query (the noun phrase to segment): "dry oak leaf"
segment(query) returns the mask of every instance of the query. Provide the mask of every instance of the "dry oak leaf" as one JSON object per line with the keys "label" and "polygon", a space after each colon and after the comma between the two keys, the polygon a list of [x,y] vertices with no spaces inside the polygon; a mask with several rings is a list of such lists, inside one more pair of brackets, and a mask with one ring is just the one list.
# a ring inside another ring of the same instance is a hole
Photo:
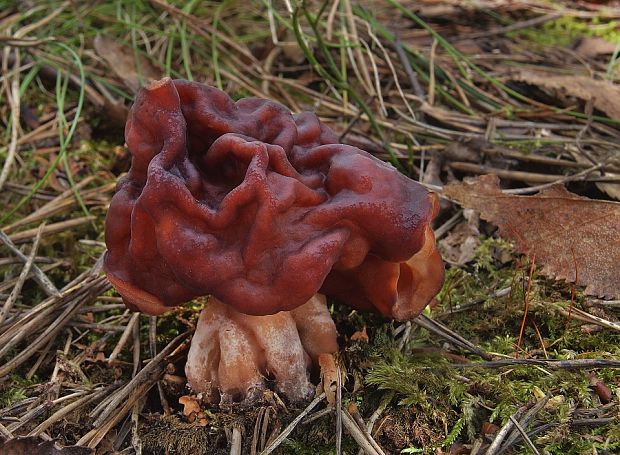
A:
{"label": "dry oak leaf", "polygon": [[501,235],[515,240],[519,251],[536,257],[536,263],[542,265],[542,273],[547,276],[586,286],[585,293],[610,298],[620,298],[620,203],[586,198],[570,193],[562,186],[554,186],[532,196],[520,196],[501,193],[496,175],[486,175],[478,178],[444,187],[444,195],[464,206],[480,212],[482,218],[498,226]]}
{"label": "dry oak leaf", "polygon": [[603,112],[613,119],[620,119],[620,85],[614,83],[608,80],[597,80],[587,76],[575,75],[561,75],[545,72],[537,72],[526,70],[521,70],[510,76],[511,79],[521,81],[531,85],[535,85],[548,89],[559,90],[570,96],[576,97],[586,101],[592,99],[594,107]]}

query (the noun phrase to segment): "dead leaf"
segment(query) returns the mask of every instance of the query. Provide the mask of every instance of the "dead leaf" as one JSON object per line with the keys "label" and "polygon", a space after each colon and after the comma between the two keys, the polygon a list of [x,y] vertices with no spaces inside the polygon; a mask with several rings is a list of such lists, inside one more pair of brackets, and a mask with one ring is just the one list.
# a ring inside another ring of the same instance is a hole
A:
{"label": "dead leaf", "polygon": [[444,238],[439,241],[438,247],[441,254],[444,259],[451,263],[459,265],[463,265],[468,263],[474,259],[476,250],[481,245],[479,227],[479,221],[477,212],[467,208],[463,213],[465,220],[453,228]]}
{"label": "dead leaf", "polygon": [[352,334],[350,339],[352,340],[350,341],[358,341],[368,343],[369,339],[367,332],[367,327],[364,325],[361,331],[357,331]]}
{"label": "dead leaf", "polygon": [[587,58],[602,55],[613,54],[616,44],[599,37],[585,37],[580,42],[575,51],[579,56]]}
{"label": "dead leaf", "polygon": [[138,55],[137,60],[134,50],[128,46],[121,44],[110,38],[103,35],[97,35],[94,41],[94,47],[97,54],[104,59],[112,70],[134,94],[144,85],[154,80],[160,79],[163,75],[163,71],[159,69],[147,58],[143,55]]}
{"label": "dead leaf", "polygon": [[184,405],[183,414],[188,417],[193,413],[197,414],[201,409],[200,405],[198,401],[197,397],[189,395],[184,395],[179,398],[179,403]]}
{"label": "dead leaf", "polygon": [[620,298],[620,209],[620,203],[590,199],[570,193],[562,186],[552,187],[533,196],[519,196],[500,193],[498,176],[487,175],[461,183],[447,185],[444,189],[444,195],[464,206],[480,212],[482,218],[497,225],[502,236],[514,239],[520,252],[536,256],[536,263],[543,265],[542,274],[586,286],[585,293],[610,298]]}
{"label": "dead leaf", "polygon": [[598,80],[585,76],[575,75],[559,75],[551,73],[537,72],[526,70],[521,70],[511,75],[511,79],[521,81],[533,85],[555,90],[559,90],[570,96],[574,96],[583,100],[593,100],[593,106],[597,109],[605,113],[611,118],[616,120],[620,119],[620,86],[608,80]]}
{"label": "dead leaf", "polygon": [[15,438],[7,441],[0,445],[0,455],[86,455],[94,453],[94,449],[76,446],[72,446],[61,448],[56,448],[54,441],[43,441],[37,437],[26,437],[24,438]]}
{"label": "dead leaf", "polygon": [[337,376],[339,373],[333,354],[323,353],[325,354],[319,354],[318,359],[321,375],[322,384],[328,403],[332,405],[336,403],[335,393],[331,386],[338,384]]}
{"label": "dead leaf", "polygon": [[607,386],[604,381],[599,378],[593,373],[588,373],[589,383],[590,386],[599,397],[602,403],[605,404],[610,403],[613,399],[613,393],[610,387]]}
{"label": "dead leaf", "polygon": [[485,421],[482,425],[482,433],[486,435],[492,435],[496,434],[499,430],[498,426],[492,423]]}

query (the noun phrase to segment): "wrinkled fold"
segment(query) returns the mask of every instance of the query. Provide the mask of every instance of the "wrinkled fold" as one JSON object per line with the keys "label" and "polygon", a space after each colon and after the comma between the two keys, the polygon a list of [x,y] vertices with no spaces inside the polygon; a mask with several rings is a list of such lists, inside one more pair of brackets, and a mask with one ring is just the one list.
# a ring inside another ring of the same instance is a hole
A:
{"label": "wrinkled fold", "polygon": [[210,294],[242,314],[265,315],[298,308],[319,292],[333,296],[356,309],[378,311],[399,320],[416,316],[438,291],[443,279],[443,266],[435,247],[430,223],[436,213],[436,197],[391,167],[360,149],[338,143],[337,136],[310,113],[292,115],[284,106],[270,101],[250,98],[235,102],[215,88],[191,82],[163,79],[142,90],[131,109],[125,135],[132,158],[131,170],[120,180],[106,220],[106,244],[105,271],[129,307],[155,315],[195,297]]}

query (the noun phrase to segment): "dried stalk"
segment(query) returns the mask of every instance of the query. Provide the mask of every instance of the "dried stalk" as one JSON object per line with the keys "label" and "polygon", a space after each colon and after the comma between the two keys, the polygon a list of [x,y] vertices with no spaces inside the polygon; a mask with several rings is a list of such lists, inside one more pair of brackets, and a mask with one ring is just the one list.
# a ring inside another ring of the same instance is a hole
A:
{"label": "dried stalk", "polygon": [[6,300],[0,313],[0,325],[2,325],[6,319],[15,302],[18,300],[22,287],[26,280],[34,263],[34,260],[37,252],[43,229],[45,225],[43,222],[39,227],[29,255],[25,264],[18,278],[18,280],[7,300]]}

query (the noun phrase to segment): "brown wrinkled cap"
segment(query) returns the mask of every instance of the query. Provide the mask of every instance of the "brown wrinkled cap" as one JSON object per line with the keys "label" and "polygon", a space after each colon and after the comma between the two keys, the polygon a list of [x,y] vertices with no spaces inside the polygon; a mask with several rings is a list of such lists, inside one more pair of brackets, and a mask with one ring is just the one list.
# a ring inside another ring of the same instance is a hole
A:
{"label": "brown wrinkled cap", "polygon": [[310,113],[293,115],[282,105],[266,100],[250,98],[234,102],[220,90],[196,83],[166,78],[151,84],[138,94],[126,126],[126,143],[132,155],[132,168],[119,182],[107,216],[105,231],[108,250],[105,259],[105,272],[130,308],[156,315],[198,296],[210,294],[241,312],[258,316],[293,309],[309,300],[317,291],[334,296],[359,310],[375,310],[399,320],[417,315],[439,290],[443,279],[443,268],[429,224],[437,209],[437,198],[390,166],[359,149],[338,143],[337,136]]}

